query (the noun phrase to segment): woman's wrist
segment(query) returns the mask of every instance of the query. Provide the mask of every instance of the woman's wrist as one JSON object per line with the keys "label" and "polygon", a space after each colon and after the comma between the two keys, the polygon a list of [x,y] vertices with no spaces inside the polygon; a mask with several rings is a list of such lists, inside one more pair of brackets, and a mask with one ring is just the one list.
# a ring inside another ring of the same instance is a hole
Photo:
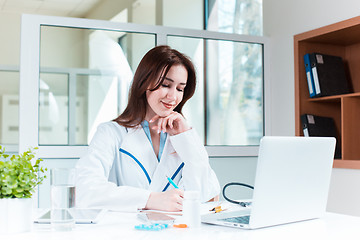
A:
{"label": "woman's wrist", "polygon": [[177,132],[171,133],[169,131],[170,136],[175,136],[186,132],[192,129],[193,128],[189,127],[187,128]]}

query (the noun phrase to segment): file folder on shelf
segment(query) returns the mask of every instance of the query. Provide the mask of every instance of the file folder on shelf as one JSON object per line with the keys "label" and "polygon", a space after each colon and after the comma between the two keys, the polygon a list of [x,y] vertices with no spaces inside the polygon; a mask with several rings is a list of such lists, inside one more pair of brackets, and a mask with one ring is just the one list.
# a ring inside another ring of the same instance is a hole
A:
{"label": "file folder on shelf", "polygon": [[301,115],[301,120],[303,132],[305,137],[335,137],[336,139],[335,158],[337,159],[341,159],[341,144],[338,137],[336,129],[334,120],[332,118],[328,117],[319,116],[308,114],[303,114],[305,115]]}
{"label": "file folder on shelf", "polygon": [[341,57],[337,56],[328,55],[319,53],[310,53],[309,58],[311,66],[311,71],[314,85],[315,97],[323,96],[327,96],[345,94],[350,93],[350,87],[346,75],[345,70],[344,63]]}
{"label": "file folder on shelf", "polygon": [[305,54],[304,57],[304,61],[306,73],[307,80],[309,92],[310,97],[314,97],[316,96],[314,87],[314,83],[312,73],[310,59],[310,54]]}

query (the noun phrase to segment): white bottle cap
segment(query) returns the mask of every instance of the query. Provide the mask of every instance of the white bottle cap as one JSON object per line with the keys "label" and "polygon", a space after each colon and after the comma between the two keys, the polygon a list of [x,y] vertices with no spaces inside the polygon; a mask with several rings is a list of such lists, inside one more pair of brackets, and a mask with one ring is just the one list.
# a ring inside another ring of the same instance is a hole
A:
{"label": "white bottle cap", "polygon": [[200,196],[199,191],[185,191],[184,194],[184,199],[191,199],[195,200],[200,198]]}

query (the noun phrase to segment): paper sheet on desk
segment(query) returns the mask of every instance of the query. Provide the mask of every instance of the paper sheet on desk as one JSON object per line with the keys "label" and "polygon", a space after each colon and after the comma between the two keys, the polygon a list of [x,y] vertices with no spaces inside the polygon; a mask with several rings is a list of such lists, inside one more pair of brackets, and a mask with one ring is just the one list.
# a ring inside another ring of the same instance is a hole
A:
{"label": "paper sheet on desk", "polygon": [[149,212],[162,213],[167,215],[182,216],[182,212],[170,212],[166,211],[154,210],[141,210],[138,212],[146,212],[144,213]]}
{"label": "paper sheet on desk", "polygon": [[[224,201],[220,201],[218,202],[210,202],[202,203],[200,206],[200,213],[202,214],[200,215],[209,213],[214,207],[219,206],[219,205],[224,206],[228,208],[230,208],[232,207],[227,205],[230,205],[223,202]],[[181,216],[183,215],[182,212],[172,212],[156,210],[140,210],[140,212],[151,212],[162,213],[168,215]]]}
{"label": "paper sheet on desk", "polygon": [[[234,204],[226,201],[219,201],[217,202],[208,202],[201,204],[201,215],[205,215],[210,213],[214,213],[214,211],[210,211],[214,208],[218,206],[221,206],[222,211],[228,211],[243,210],[251,208],[249,207],[243,207],[238,204]],[[239,200],[244,202],[248,202],[251,200]]]}
{"label": "paper sheet on desk", "polygon": [[[218,201],[216,202],[210,202],[202,203],[200,206],[200,213],[201,215],[205,215],[211,213],[212,213],[212,209],[218,206],[221,206],[222,210],[227,211],[231,211],[244,209],[248,209],[250,207],[247,207],[245,208],[237,204],[235,204],[225,201]],[[140,210],[140,212],[150,212],[161,213],[172,216],[178,216],[176,217],[182,216],[182,212],[172,212],[156,210]],[[250,200],[241,200],[247,202]]]}

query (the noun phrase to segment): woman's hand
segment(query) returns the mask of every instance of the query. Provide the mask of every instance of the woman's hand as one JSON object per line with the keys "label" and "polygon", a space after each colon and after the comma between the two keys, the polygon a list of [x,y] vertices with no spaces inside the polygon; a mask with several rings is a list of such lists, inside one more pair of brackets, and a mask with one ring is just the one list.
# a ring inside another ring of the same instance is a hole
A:
{"label": "woman's hand", "polygon": [[165,117],[161,117],[158,115],[154,116],[150,121],[150,123],[153,123],[157,121],[157,122],[154,127],[153,125],[151,128],[158,131],[158,133],[162,131],[167,132],[171,135],[176,135],[180,133],[184,132],[190,129],[185,119],[182,115],[177,112],[173,111],[171,114]]}
{"label": "woman's hand", "polygon": [[173,212],[178,211],[182,211],[182,207],[183,197],[184,193],[183,190],[177,189],[173,189],[168,191],[162,192],[152,192],[150,195],[146,205],[145,208],[146,209],[158,210],[165,211]]}

